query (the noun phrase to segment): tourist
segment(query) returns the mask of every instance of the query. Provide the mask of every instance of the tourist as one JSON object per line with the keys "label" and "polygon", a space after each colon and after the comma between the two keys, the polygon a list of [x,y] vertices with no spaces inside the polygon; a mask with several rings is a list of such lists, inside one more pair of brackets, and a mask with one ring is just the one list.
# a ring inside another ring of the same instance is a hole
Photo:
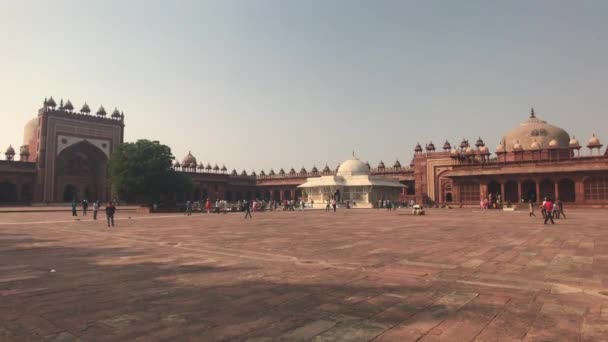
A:
{"label": "tourist", "polygon": [[93,204],[93,219],[96,220],[97,220],[97,216],[99,208],[99,201],[95,201]]}
{"label": "tourist", "polygon": [[113,203],[111,202],[110,202],[106,205],[105,212],[106,210],[107,222],[108,227],[113,226],[114,226],[114,216],[116,209]]}
{"label": "tourist", "polygon": [[190,216],[191,214],[192,209],[191,204],[190,200],[186,201],[185,215]]}
{"label": "tourist", "polygon": [[331,204],[332,207],[334,212],[336,212],[337,208],[337,203],[335,199],[332,199]]}
{"label": "tourist", "polygon": [[556,205],[557,204],[560,216],[563,216],[564,219],[566,219],[566,216],[563,209],[563,201],[562,203],[561,199],[557,199],[556,201]]}
{"label": "tourist", "polygon": [[302,198],[300,201],[300,211],[304,211],[305,209],[305,202]]}
{"label": "tourist", "polygon": [[543,217],[543,218],[547,218],[545,217],[552,211],[547,212],[546,206],[545,205],[547,201],[547,198],[545,197],[541,205],[541,213]]}
{"label": "tourist", "polygon": [[529,203],[529,217],[533,217],[532,216],[536,217],[535,213],[534,212],[534,203],[533,205],[532,201],[528,201]]}
{"label": "tourist", "polygon": [[549,200],[551,199],[546,198],[544,202],[543,207],[545,211],[545,215],[544,224],[548,224],[546,223],[550,220],[552,224],[554,224],[553,215],[552,217],[553,203]]}
{"label": "tourist", "polygon": [[252,218],[251,212],[249,204],[245,199],[243,202],[243,206],[242,208],[245,212],[245,219],[250,218]]}
{"label": "tourist", "polygon": [[73,200],[71,206],[72,212],[72,216],[77,216],[77,205],[76,200]]}
{"label": "tourist", "polygon": [[329,200],[327,200],[326,205],[326,210],[324,211],[329,212],[330,210],[330,205],[331,205]]}
{"label": "tourist", "polygon": [[88,200],[84,199],[86,200],[83,200],[82,204],[83,216],[86,216],[88,207]]}
{"label": "tourist", "polygon": [[205,205],[205,210],[206,208],[208,215],[211,211],[211,207],[212,209],[211,202],[208,197]]}
{"label": "tourist", "polygon": [[559,216],[559,209],[557,204],[555,203],[553,203],[552,210],[551,209],[551,214],[553,218],[557,219],[561,218]]}

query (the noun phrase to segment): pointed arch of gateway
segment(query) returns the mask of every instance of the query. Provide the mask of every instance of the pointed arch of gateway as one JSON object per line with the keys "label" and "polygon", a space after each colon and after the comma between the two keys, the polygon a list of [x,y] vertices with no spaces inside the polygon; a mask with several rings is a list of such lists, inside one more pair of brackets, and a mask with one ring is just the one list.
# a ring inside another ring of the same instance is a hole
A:
{"label": "pointed arch of gateway", "polygon": [[83,140],[68,147],[62,150],[57,157],[55,165],[54,176],[55,191],[54,192],[54,201],[66,201],[66,192],[68,189],[71,197],[93,201],[99,200],[103,201],[107,200],[109,196],[108,181],[108,166],[109,160],[106,153],[97,146],[85,140]]}

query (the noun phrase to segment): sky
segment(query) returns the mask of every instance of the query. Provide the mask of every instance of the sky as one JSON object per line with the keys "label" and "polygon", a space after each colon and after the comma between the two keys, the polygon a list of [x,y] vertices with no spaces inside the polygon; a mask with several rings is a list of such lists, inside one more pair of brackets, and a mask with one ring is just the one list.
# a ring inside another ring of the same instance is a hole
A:
{"label": "sky", "polygon": [[415,144],[433,141],[439,149],[446,139],[457,145],[464,136],[474,142],[480,135],[493,151],[503,135],[528,117],[531,105],[539,117],[563,128],[584,142],[595,132],[602,140],[608,139],[608,1],[570,1],[552,0],[524,1],[288,0],[146,1],[142,0],[66,1],[0,0],[0,150],[21,145],[25,123],[36,115],[45,97],[70,99],[77,109],[86,101],[95,112],[101,103],[110,112],[115,107],[125,112],[125,141],[147,138],[170,146],[178,160],[191,150],[199,161],[249,171],[335,165],[353,154],[375,166],[381,159],[389,166],[398,158],[403,165],[410,162]]}

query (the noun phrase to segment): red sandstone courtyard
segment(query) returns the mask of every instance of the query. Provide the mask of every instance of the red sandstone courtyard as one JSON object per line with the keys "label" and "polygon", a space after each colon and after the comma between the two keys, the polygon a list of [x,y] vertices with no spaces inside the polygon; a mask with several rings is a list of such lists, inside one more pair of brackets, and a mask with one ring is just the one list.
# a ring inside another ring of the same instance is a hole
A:
{"label": "red sandstone courtyard", "polygon": [[68,213],[0,213],[0,341],[396,341],[605,341],[608,335],[608,223],[605,210],[569,210],[567,219],[544,227],[540,218],[532,219],[524,212],[431,209],[426,216],[412,216],[408,211],[342,210],[335,214],[318,211],[300,212],[254,213],[254,220],[243,220],[242,215],[141,215],[119,212],[116,229],[108,229],[102,221],[72,220]]}

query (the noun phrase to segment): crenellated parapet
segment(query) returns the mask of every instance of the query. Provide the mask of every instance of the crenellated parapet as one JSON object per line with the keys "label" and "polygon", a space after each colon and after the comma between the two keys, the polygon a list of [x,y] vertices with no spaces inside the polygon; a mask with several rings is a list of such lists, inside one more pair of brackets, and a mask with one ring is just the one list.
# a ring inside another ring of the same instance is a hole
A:
{"label": "crenellated parapet", "polygon": [[124,112],[119,111],[116,106],[109,117],[103,105],[102,104],[93,116],[90,106],[85,102],[82,106],[79,111],[75,111],[75,108],[69,99],[64,103],[62,98],[58,106],[52,95],[49,99],[45,98],[43,102],[43,107],[39,110],[39,114],[56,115],[61,115],[72,118],[77,118],[85,120],[111,122],[115,122],[124,123]]}

